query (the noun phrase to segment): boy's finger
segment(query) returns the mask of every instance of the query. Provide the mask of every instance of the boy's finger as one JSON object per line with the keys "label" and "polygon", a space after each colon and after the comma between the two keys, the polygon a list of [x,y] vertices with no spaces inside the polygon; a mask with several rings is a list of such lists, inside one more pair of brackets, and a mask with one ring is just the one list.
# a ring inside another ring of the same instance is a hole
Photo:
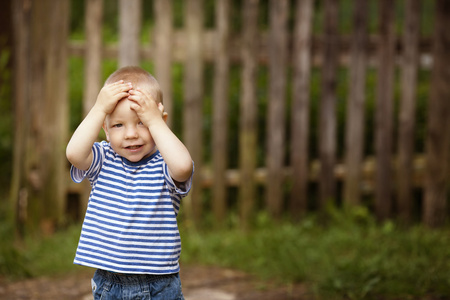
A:
{"label": "boy's finger", "polygon": [[141,88],[136,88],[136,90],[144,95],[145,97],[146,98],[150,100],[152,100],[156,102],[155,99],[154,100],[151,94],[150,94],[145,90],[139,89]]}
{"label": "boy's finger", "polygon": [[118,81],[104,85],[107,86],[112,86],[121,84],[125,81],[122,80],[120,80]]}
{"label": "boy's finger", "polygon": [[130,105],[130,109],[134,110],[135,111],[139,110],[140,108],[141,107],[137,104],[133,103],[131,104]]}

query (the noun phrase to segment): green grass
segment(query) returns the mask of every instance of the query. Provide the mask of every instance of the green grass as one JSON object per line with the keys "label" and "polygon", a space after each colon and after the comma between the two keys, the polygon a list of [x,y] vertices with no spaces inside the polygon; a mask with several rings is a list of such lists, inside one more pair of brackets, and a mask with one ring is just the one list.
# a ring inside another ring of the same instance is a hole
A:
{"label": "green grass", "polygon": [[80,270],[81,267],[72,264],[78,241],[81,225],[72,226],[49,237],[27,237],[21,241],[14,239],[13,229],[9,226],[0,222],[0,238],[2,242],[0,244],[0,277],[5,277],[12,280],[33,277],[66,274]]}
{"label": "green grass", "polygon": [[299,282],[306,283],[313,292],[325,299],[369,299],[373,298],[394,299],[418,298],[427,296],[442,297],[450,297],[450,229],[430,230],[418,225],[408,229],[398,228],[392,221],[379,225],[369,215],[363,207],[349,213],[331,212],[326,226],[321,225],[317,218],[309,217],[297,225],[288,222],[276,225],[263,215],[259,217],[259,226],[248,234],[235,229],[197,232],[182,230],[183,248],[182,261],[186,263],[214,265],[241,269],[264,278],[278,279],[286,283]]}
{"label": "green grass", "polygon": [[[297,224],[289,222],[274,223],[264,214],[258,215],[253,229],[248,232],[239,231],[238,226],[232,225],[227,229],[217,230],[208,229],[195,230],[181,222],[181,232],[183,245],[182,264],[193,264],[212,265],[239,269],[250,273],[263,279],[274,279],[286,284],[295,283],[305,284],[315,296],[325,299],[421,299],[450,299],[450,228],[431,230],[419,225],[408,228],[402,228],[390,221],[379,225],[363,207],[345,213],[333,209],[328,212],[325,226],[322,217],[310,216]],[[72,264],[81,226],[75,225],[48,238],[27,238],[19,244],[15,243],[9,226],[0,223],[0,275],[12,279],[53,275],[62,275],[83,269]]]}

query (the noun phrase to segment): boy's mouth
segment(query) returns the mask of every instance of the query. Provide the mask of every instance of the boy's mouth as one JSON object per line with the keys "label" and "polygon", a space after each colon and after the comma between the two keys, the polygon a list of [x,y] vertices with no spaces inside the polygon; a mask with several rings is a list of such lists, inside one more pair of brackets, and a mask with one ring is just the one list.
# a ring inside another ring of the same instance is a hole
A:
{"label": "boy's mouth", "polygon": [[131,150],[136,150],[142,147],[142,145],[133,145],[125,147],[126,149]]}

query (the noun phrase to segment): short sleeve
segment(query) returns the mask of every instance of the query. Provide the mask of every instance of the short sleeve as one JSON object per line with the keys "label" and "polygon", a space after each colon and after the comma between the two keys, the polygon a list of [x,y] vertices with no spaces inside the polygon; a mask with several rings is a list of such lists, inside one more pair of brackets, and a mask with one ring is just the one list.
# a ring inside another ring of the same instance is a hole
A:
{"label": "short sleeve", "polygon": [[92,148],[93,154],[93,160],[90,167],[87,171],[79,169],[72,165],[70,171],[71,178],[75,183],[79,183],[83,181],[87,177],[92,185],[96,179],[101,169],[102,164],[104,160],[105,154],[104,147],[105,142],[100,143],[94,143]]}
{"label": "short sleeve", "polygon": [[178,185],[176,185],[174,181],[170,175],[169,172],[167,164],[163,161],[163,171],[166,183],[168,184],[170,189],[174,190],[177,193],[183,197],[187,195],[189,192],[191,188],[192,184],[192,180],[194,172],[194,162],[192,162],[193,164],[193,169],[191,175],[188,180],[182,183],[178,183]]}

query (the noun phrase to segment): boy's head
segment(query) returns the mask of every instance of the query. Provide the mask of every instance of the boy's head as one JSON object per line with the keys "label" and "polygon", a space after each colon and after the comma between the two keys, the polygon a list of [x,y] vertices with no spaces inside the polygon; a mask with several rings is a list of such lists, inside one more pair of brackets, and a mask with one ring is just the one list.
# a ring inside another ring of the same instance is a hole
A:
{"label": "boy's head", "polygon": [[[156,146],[150,133],[148,128],[144,126],[138,117],[135,111],[131,109],[132,100],[125,99],[119,100],[113,112],[106,117],[103,126],[107,139],[116,153],[132,162],[136,162],[153,154],[156,150]],[[113,83],[122,80],[125,82],[131,82],[133,89],[139,88],[149,93],[156,103],[162,103],[162,93],[159,84],[151,74],[139,67],[131,66],[121,68],[110,75],[106,81],[105,85]],[[163,112],[163,119],[166,120],[168,114]]]}
{"label": "boy's head", "polygon": [[120,68],[110,75],[105,82],[105,85],[113,83],[122,80],[125,82],[131,82],[134,89],[138,87],[150,93],[150,94],[157,103],[163,103],[163,97],[161,89],[159,84],[155,78],[148,72],[141,68],[137,66],[128,66]]}

